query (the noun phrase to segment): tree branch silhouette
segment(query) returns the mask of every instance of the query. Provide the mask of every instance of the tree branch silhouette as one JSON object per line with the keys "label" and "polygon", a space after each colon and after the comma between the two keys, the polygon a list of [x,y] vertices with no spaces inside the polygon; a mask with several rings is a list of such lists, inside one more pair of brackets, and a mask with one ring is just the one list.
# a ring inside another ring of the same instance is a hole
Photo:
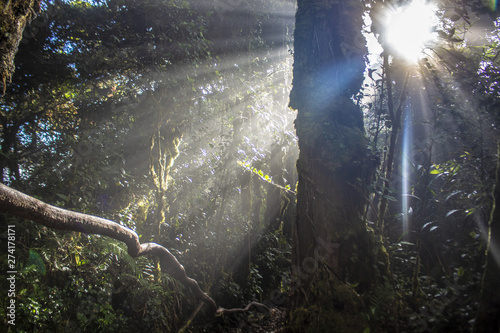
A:
{"label": "tree branch silhouette", "polygon": [[136,232],[113,221],[98,217],[64,209],[46,203],[0,183],[0,213],[7,213],[28,219],[45,226],[54,229],[72,231],[88,234],[95,234],[109,237],[124,242],[127,246],[129,255],[135,258],[140,256],[149,255],[158,256],[160,263],[161,269],[179,281],[185,286],[190,288],[195,295],[199,299],[209,307],[209,311],[214,315],[218,315],[226,313],[236,313],[247,312],[254,306],[268,308],[264,305],[253,301],[243,309],[231,309],[217,308],[215,301],[202,290],[196,280],[188,277],[184,268],[172,253],[164,247],[155,243],[140,243],[139,238]]}

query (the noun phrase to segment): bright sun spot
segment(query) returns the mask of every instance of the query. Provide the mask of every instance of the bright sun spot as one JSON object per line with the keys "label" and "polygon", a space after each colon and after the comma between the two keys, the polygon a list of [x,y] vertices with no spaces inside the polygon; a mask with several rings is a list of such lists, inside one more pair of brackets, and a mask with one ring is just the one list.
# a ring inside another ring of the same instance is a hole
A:
{"label": "bright sun spot", "polygon": [[386,31],[385,35],[387,44],[393,49],[395,53],[409,61],[417,61],[428,43],[436,38],[436,34],[432,28],[437,24],[436,7],[430,3],[426,4],[423,0],[415,0],[408,5],[399,8],[389,13],[386,23]]}

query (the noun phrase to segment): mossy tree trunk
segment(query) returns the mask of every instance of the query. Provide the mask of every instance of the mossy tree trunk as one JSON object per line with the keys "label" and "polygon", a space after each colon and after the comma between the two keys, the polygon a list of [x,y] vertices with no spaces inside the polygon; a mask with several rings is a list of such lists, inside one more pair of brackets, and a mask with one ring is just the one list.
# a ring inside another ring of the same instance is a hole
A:
{"label": "mossy tree trunk", "polygon": [[300,152],[297,164],[298,177],[297,214],[293,235],[292,282],[290,297],[290,330],[302,332],[361,332],[366,326],[361,315],[363,303],[358,295],[370,289],[380,275],[375,267],[377,252],[383,252],[362,218],[366,202],[365,187],[370,181],[375,166],[367,151],[367,140],[364,134],[362,110],[351,100],[361,87],[365,65],[364,58],[366,51],[364,38],[361,33],[363,8],[359,1],[338,1],[298,0],[295,31],[293,87],[290,98],[290,106],[298,112],[295,123]]}
{"label": "mossy tree trunk", "polygon": [[0,6],[0,81],[1,85],[0,91],[5,94],[6,85],[10,80],[15,68],[14,63],[14,58],[18,48],[25,26],[36,14],[39,10],[40,0],[17,0],[5,1]]}
{"label": "mossy tree trunk", "polygon": [[179,154],[178,148],[182,137],[182,133],[178,126],[171,124],[168,119],[160,119],[156,126],[155,130],[151,136],[150,157],[149,155],[150,165],[150,172],[155,188],[155,210],[149,233],[152,238],[160,236],[160,229],[162,224],[166,222],[166,214],[169,210],[166,198],[168,186],[170,169],[173,165],[174,161]]}
{"label": "mossy tree trunk", "polygon": [[496,333],[500,331],[500,283],[498,283],[500,276],[500,139],[498,145],[498,159],[496,173],[496,184],[493,192],[494,200],[494,204],[489,223],[489,229],[487,243],[486,264],[482,282],[480,302],[474,328],[474,333],[485,333],[494,332]]}
{"label": "mossy tree trunk", "polygon": [[161,233],[161,227],[166,221],[169,209],[166,197],[170,178],[170,172],[175,160],[179,154],[179,147],[183,133],[183,123],[180,110],[190,107],[186,104],[176,103],[175,96],[181,96],[180,88],[175,92],[171,86],[154,92],[150,92],[137,104],[133,104],[134,108],[142,110],[135,119],[128,135],[127,148],[129,152],[126,162],[127,169],[133,177],[141,178],[148,174],[152,196],[149,201],[144,225],[141,231],[142,237],[150,241],[157,240]]}

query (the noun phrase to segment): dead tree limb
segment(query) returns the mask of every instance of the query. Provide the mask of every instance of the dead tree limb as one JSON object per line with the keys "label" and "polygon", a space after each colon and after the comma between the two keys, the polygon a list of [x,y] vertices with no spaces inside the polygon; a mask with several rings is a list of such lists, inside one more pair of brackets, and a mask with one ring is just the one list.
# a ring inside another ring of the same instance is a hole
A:
{"label": "dead tree limb", "polygon": [[264,305],[253,301],[244,308],[231,309],[217,308],[215,301],[202,290],[196,280],[188,277],[184,268],[170,251],[161,245],[154,243],[141,243],[136,232],[113,221],[60,208],[41,201],[0,183],[0,213],[7,213],[28,219],[45,226],[54,229],[72,231],[88,234],[96,234],[110,237],[123,242],[127,245],[129,255],[136,257],[147,255],[153,255],[159,258],[162,270],[169,274],[191,289],[195,296],[208,306],[211,314],[218,315],[229,313],[240,313],[249,311],[253,307],[270,310]]}
{"label": "dead tree limb", "polygon": [[97,234],[107,236],[123,242],[127,245],[129,254],[133,257],[137,257],[145,255],[153,255],[159,257],[161,268],[169,274],[191,289],[195,295],[199,299],[209,306],[211,312],[215,314],[217,310],[216,302],[205,293],[201,289],[197,282],[193,279],[187,276],[184,268],[172,254],[164,247],[155,243],[147,243],[141,244],[136,232],[121,225],[115,222],[98,217],[71,211],[50,205],[32,197],[10,188],[0,183],[0,212],[7,213],[32,220],[35,222],[54,229],[73,231],[89,234]]}
{"label": "dead tree limb", "polygon": [[251,302],[244,308],[239,308],[225,309],[220,307],[217,311],[217,314],[236,313],[242,313],[250,311],[251,308],[254,307],[258,309],[262,312],[268,314],[270,311],[269,307],[261,303],[257,302]]}

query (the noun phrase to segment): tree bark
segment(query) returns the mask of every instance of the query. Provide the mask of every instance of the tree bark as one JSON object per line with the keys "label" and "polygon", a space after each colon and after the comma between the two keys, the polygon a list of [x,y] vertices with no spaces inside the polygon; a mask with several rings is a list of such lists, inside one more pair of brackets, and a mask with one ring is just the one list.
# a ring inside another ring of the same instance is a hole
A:
{"label": "tree bark", "polygon": [[149,160],[150,173],[155,189],[155,210],[150,219],[150,223],[147,227],[146,236],[152,240],[161,235],[161,225],[165,223],[166,219],[166,214],[169,209],[165,196],[169,185],[169,174],[175,160],[179,154],[178,148],[182,137],[182,133],[178,126],[169,124],[169,118],[158,116],[157,126],[151,135],[150,153]]}
{"label": "tree bark", "polygon": [[5,93],[6,85],[10,80],[15,69],[14,60],[25,26],[36,14],[39,10],[40,0],[13,0],[11,1],[4,1],[0,13],[0,82],[2,85],[1,93]]}
{"label": "tree bark", "polygon": [[[298,174],[297,215],[293,233],[292,278],[289,325],[291,331],[332,332],[360,332],[367,326],[360,314],[362,302],[357,292],[368,291],[380,273],[374,269],[377,252],[381,252],[374,241],[375,237],[367,228],[362,216],[366,202],[365,187],[370,181],[375,165],[367,153],[367,140],[364,135],[362,111],[352,100],[352,96],[357,93],[362,84],[364,68],[365,40],[361,33],[363,8],[359,1],[333,1],[299,0],[296,21],[294,48],[294,76],[289,105],[298,112],[295,123],[300,152],[297,167]],[[355,291],[352,285],[359,286]]]}

